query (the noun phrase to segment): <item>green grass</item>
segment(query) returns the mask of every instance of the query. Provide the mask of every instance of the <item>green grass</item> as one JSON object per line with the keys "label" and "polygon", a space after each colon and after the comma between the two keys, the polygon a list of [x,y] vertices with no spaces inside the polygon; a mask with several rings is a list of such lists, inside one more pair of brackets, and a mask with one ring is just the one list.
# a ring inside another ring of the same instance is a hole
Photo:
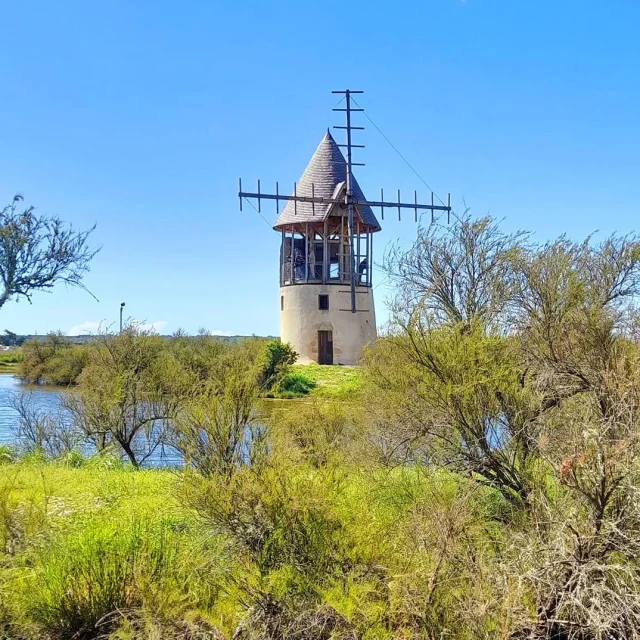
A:
{"label": "green grass", "polygon": [[287,374],[279,383],[276,388],[269,393],[268,397],[283,399],[288,399],[301,398],[310,394],[315,387],[315,383],[302,373],[296,371],[292,371]]}
{"label": "green grass", "polygon": [[0,352],[0,373],[15,373],[18,364],[22,362],[23,355],[21,350],[8,351]]}
{"label": "green grass", "polygon": [[302,374],[312,382],[314,386],[311,392],[312,396],[331,398],[347,398],[356,396],[360,392],[362,381],[361,369],[356,366],[323,365],[310,364],[308,365],[296,365],[292,366],[292,372]]}
{"label": "green grass", "polygon": [[[125,465],[110,466],[98,461],[89,461],[79,468],[29,460],[0,466],[0,637],[32,639],[45,637],[54,640],[96,638],[96,627],[107,636],[110,631],[127,627],[129,614],[136,629],[129,629],[130,637],[182,637],[176,624],[182,624],[185,610],[197,620],[194,625],[203,631],[209,627],[198,612],[208,610],[217,593],[218,559],[222,553],[218,540],[198,522],[190,510],[180,505],[179,499],[182,476],[168,470],[136,471]],[[145,619],[139,612],[163,612]]]}
{"label": "green grass", "polygon": [[23,354],[21,350],[12,350],[10,351],[4,351],[0,352],[0,363],[5,364],[16,364],[23,361]]}
{"label": "green grass", "polygon": [[[170,470],[142,470],[90,460],[78,468],[32,460],[0,465],[0,636],[24,640],[87,640],[99,637],[127,640],[142,638],[232,638],[237,629],[249,625],[255,637],[265,628],[272,637],[281,637],[279,628],[301,626],[290,638],[312,637],[300,633],[310,625],[327,624],[340,637],[386,640],[408,637],[416,620],[424,630],[435,624],[449,628],[456,623],[451,598],[461,598],[471,577],[460,562],[442,563],[439,548],[465,559],[470,544],[475,552],[489,553],[488,539],[497,540],[496,516],[503,507],[498,493],[484,487],[460,502],[468,481],[447,472],[434,472],[417,468],[359,469],[347,464],[319,466],[301,459],[276,461],[256,473],[245,468],[231,480],[205,479]],[[438,536],[450,518],[466,535],[442,543]],[[430,582],[435,571],[444,572],[437,596],[425,607],[425,593],[434,593]],[[492,586],[476,576],[474,597],[490,597]],[[467,640],[470,635],[447,636]]]}
{"label": "green grass", "polygon": [[360,391],[362,384],[361,368],[354,366],[324,365],[310,364],[306,365],[291,365],[290,371],[275,389],[271,390],[267,395],[268,398],[285,399],[297,399],[307,397],[314,397],[332,399],[354,399]]}

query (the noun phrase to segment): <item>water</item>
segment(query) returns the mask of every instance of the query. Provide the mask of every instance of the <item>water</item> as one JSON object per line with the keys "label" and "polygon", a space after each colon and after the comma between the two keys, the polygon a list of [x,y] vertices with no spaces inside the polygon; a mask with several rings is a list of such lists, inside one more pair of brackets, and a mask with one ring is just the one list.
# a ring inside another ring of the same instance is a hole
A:
{"label": "water", "polygon": [[[62,400],[65,394],[74,392],[60,387],[40,385],[26,385],[21,383],[19,379],[11,374],[0,374],[0,444],[14,444],[16,440],[19,418],[17,411],[13,408],[12,403],[14,396],[25,393],[29,394],[31,406],[39,413],[45,413],[55,415],[62,411]],[[157,447],[153,454],[144,462],[145,466],[175,466],[182,464],[182,459],[179,453],[171,447],[165,445]],[[260,409],[260,415],[263,419],[277,408],[290,407],[292,400],[268,400],[262,402]]]}
{"label": "water", "polygon": [[12,405],[12,401],[15,396],[24,393],[29,394],[34,407],[38,412],[47,413],[54,415],[60,411],[62,397],[66,390],[58,388],[39,385],[22,385],[19,379],[11,374],[0,374],[0,444],[10,444],[15,442],[18,425],[18,414]]}
{"label": "water", "polygon": [[[21,383],[19,379],[11,374],[0,374],[0,444],[15,444],[17,440],[17,432],[19,425],[19,414],[13,407],[13,399],[22,394],[28,394],[31,407],[40,414],[59,415],[64,421],[65,411],[62,406],[62,400],[65,394],[74,392],[60,387],[41,385],[26,385]],[[145,466],[174,466],[182,463],[182,459],[179,453],[171,447],[161,445],[157,447],[151,456],[145,460]],[[87,447],[85,452],[90,453]]]}

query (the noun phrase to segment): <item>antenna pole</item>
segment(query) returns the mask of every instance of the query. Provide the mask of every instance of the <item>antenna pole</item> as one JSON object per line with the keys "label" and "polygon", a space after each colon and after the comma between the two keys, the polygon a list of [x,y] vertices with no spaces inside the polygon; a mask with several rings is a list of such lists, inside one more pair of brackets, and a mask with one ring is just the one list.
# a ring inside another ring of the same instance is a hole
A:
{"label": "antenna pole", "polygon": [[345,90],[346,106],[346,124],[347,142],[346,165],[346,191],[345,202],[347,206],[348,220],[348,228],[350,252],[350,286],[351,312],[356,314],[356,283],[354,245],[354,209],[352,185],[352,149],[351,126],[351,99],[350,90]]}

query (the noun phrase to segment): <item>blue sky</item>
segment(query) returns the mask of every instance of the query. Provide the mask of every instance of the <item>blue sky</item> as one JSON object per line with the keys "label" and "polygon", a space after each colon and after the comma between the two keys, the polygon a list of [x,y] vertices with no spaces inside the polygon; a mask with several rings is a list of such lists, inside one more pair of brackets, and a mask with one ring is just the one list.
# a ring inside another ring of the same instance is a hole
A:
{"label": "blue sky", "polygon": [[[61,288],[0,309],[0,327],[23,333],[93,329],[99,322],[116,323],[121,300],[130,315],[169,333],[180,327],[194,333],[199,327],[232,334],[278,334],[278,236],[249,206],[238,212],[237,179],[293,185],[328,126],[340,123],[331,89],[363,89],[362,106],[440,196],[450,190],[455,208],[504,218],[506,228],[531,228],[542,241],[564,232],[574,237],[634,230],[640,199],[640,38],[640,4],[635,0],[536,0],[428,0],[391,3],[326,0],[322,2],[62,1],[0,2],[3,41],[0,59],[0,202],[7,204],[16,191],[42,212],[60,216],[82,229],[97,222],[94,242],[103,246],[85,282],[100,302],[81,291]],[[368,197],[399,188],[429,197],[425,187],[372,127],[358,137],[367,146],[357,158],[367,164],[355,174]],[[397,239],[406,246],[415,234],[415,223],[389,218],[376,238],[377,259],[387,244]],[[375,277],[378,321],[385,321],[386,283]],[[266,206],[263,215],[272,223],[276,213]]]}

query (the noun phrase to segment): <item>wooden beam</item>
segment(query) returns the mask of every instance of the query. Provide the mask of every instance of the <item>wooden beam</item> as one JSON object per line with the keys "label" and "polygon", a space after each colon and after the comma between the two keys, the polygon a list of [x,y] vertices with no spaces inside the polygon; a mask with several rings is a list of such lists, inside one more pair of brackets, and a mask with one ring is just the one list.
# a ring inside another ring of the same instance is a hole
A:
{"label": "wooden beam", "polygon": [[345,217],[341,216],[339,240],[339,278],[341,282],[344,280],[344,218]]}
{"label": "wooden beam", "polygon": [[280,272],[279,276],[280,286],[283,286],[285,278],[284,277],[285,252],[285,230],[283,227],[282,232],[281,246],[280,267]]}
{"label": "wooden beam", "polygon": [[[294,195],[294,196],[277,195],[251,192],[239,192],[239,197],[245,198],[278,200],[322,204],[336,204],[340,205],[344,204],[344,199],[340,199]],[[355,206],[363,206],[393,208],[397,209],[400,208],[441,211],[451,211],[451,205],[427,205],[404,202],[393,202],[360,200],[354,199],[353,202]]]}
{"label": "wooden beam", "polygon": [[326,284],[327,280],[328,266],[329,268],[328,259],[328,222],[325,218],[324,224],[323,243],[323,253],[322,280],[323,284]]}
{"label": "wooden beam", "polygon": [[305,225],[305,282],[309,282],[309,226],[307,222]]}

